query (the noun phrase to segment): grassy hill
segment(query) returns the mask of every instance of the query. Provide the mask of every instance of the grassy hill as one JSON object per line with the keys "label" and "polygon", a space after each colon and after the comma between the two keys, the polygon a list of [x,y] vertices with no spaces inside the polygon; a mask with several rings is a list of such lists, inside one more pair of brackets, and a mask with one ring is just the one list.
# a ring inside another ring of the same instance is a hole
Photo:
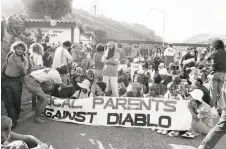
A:
{"label": "grassy hill", "polygon": [[128,40],[147,40],[162,41],[161,37],[155,35],[154,31],[153,31],[142,25],[138,24],[131,24],[123,22],[119,22],[111,19],[104,16],[100,16],[100,15],[95,16],[83,10],[76,10],[78,9],[72,11],[71,18],[72,16],[73,20],[81,20],[82,24],[86,26],[88,26],[95,29],[99,29],[103,30],[106,34],[106,37],[104,37],[109,39]]}
{"label": "grassy hill", "polygon": [[187,43],[196,43],[207,44],[211,44],[213,40],[218,39],[219,39],[223,40],[226,45],[226,35],[222,35],[210,34],[200,34],[195,36],[194,36],[190,38],[185,41]]}

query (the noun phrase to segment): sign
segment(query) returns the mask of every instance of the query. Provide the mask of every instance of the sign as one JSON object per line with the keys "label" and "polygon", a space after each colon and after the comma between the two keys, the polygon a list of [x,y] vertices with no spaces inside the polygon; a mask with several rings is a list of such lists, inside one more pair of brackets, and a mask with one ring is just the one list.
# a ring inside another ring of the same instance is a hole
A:
{"label": "sign", "polygon": [[190,112],[188,108],[188,101],[186,100],[181,101],[165,99],[149,98],[134,98],[124,97],[126,98],[118,97],[120,98],[112,97],[97,97],[82,99],[61,99],[54,97],[50,97],[50,101],[43,113],[46,117],[57,121],[68,122],[88,125],[103,126],[115,126],[128,127],[149,128],[153,128],[171,130],[181,130],[179,131],[188,130],[191,128],[192,117]]}
{"label": "sign", "polygon": [[[67,41],[71,41],[71,28],[41,28],[41,30],[43,34],[43,41],[47,35],[48,37],[49,35],[50,43],[52,43],[59,44],[57,43],[62,42],[69,40]],[[28,30],[30,31],[35,35],[37,32],[37,28],[29,28]]]}

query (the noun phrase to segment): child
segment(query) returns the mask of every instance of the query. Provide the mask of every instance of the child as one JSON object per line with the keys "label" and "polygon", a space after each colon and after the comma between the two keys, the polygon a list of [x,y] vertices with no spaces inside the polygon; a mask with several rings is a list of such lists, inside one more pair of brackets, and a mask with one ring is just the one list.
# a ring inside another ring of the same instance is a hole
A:
{"label": "child", "polygon": [[78,85],[81,89],[75,92],[73,96],[70,98],[75,99],[81,99],[86,98],[93,97],[93,94],[90,90],[90,81],[86,79],[81,83],[77,83]]}
{"label": "child", "polygon": [[96,85],[96,94],[94,95],[99,96],[105,96],[106,83],[102,82],[97,82]]}

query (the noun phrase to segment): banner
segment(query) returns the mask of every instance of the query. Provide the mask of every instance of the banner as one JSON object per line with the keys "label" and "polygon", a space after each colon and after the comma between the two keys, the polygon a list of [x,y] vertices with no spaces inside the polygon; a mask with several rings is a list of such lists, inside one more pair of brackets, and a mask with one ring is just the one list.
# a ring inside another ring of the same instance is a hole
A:
{"label": "banner", "polygon": [[191,126],[192,118],[191,114],[188,108],[188,101],[186,100],[179,101],[175,100],[152,98],[136,98],[124,97],[126,98],[118,97],[120,98],[112,97],[97,97],[82,99],[61,99],[51,96],[50,101],[43,113],[46,117],[57,121],[68,122],[88,125],[103,126],[116,126],[127,127],[150,128],[154,128],[170,130],[189,130]]}

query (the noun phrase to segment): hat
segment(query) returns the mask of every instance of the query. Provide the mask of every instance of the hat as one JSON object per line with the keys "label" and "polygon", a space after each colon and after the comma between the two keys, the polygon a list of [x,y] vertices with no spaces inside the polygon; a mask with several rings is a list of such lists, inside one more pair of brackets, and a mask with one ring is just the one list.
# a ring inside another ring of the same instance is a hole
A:
{"label": "hat", "polygon": [[198,101],[203,102],[203,98],[202,100],[204,94],[203,93],[200,89],[195,89],[192,91],[188,93],[192,96],[193,99]]}
{"label": "hat", "polygon": [[90,88],[90,81],[86,79],[81,83],[77,83],[79,87],[84,88],[82,89],[87,89],[89,92]]}
{"label": "hat", "polygon": [[135,58],[133,61],[134,63],[138,63],[139,62],[139,58]]}

